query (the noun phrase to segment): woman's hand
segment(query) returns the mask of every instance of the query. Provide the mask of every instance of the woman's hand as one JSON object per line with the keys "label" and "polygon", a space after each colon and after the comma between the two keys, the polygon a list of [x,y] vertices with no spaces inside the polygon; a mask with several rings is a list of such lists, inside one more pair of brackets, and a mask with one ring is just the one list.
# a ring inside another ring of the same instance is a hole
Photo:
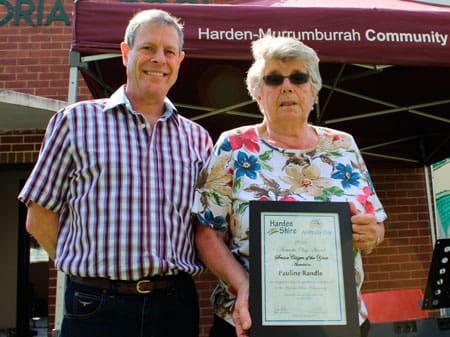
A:
{"label": "woman's hand", "polygon": [[352,227],[352,236],[353,246],[358,249],[366,253],[369,253],[384,240],[384,235],[385,231],[383,222],[377,223],[375,215],[371,214],[362,214],[358,211],[353,203],[350,203],[350,207]]}

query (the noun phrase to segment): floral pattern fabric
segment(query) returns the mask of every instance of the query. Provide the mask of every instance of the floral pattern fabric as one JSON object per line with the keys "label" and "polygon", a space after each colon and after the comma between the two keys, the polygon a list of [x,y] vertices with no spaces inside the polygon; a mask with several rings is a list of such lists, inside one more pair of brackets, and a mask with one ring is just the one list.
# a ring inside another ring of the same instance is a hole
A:
{"label": "floral pattern fabric", "polygon": [[[201,223],[227,235],[229,249],[245,269],[249,270],[249,218],[248,205],[250,200],[273,201],[338,201],[353,202],[359,212],[374,214],[379,222],[386,220],[386,214],[374,190],[367,168],[352,136],[346,133],[328,128],[313,126],[321,139],[315,148],[304,150],[279,149],[269,144],[259,135],[255,126],[247,126],[224,132],[217,142],[212,156],[200,175],[195,196],[194,212]],[[232,290],[224,281],[220,281],[212,296],[215,314],[233,324],[230,313],[235,297]],[[355,272],[359,311],[361,324],[367,317],[367,311],[359,296],[364,276],[360,250],[355,250]]]}

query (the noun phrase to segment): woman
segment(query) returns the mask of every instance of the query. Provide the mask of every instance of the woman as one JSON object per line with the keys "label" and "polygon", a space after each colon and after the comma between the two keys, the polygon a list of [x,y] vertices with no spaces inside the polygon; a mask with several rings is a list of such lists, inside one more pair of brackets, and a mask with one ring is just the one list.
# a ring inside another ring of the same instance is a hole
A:
{"label": "woman", "polygon": [[[267,36],[253,43],[252,47],[254,62],[248,71],[247,86],[250,95],[255,99],[264,118],[261,124],[247,126],[224,132],[216,143],[214,154],[200,176],[196,192],[194,211],[196,215],[196,241],[199,257],[220,281],[213,295],[215,317],[210,336],[247,336],[251,325],[248,303],[249,287],[248,277],[249,261],[249,244],[248,237],[249,225],[248,202],[252,200],[301,201],[345,201],[350,203],[357,291],[359,297],[363,278],[361,251],[369,252],[383,240],[386,215],[372,185],[367,169],[352,136],[343,132],[308,124],[308,117],[317,99],[321,84],[317,54],[297,39]],[[365,305],[358,299],[358,307],[362,336],[367,335],[369,325]]]}

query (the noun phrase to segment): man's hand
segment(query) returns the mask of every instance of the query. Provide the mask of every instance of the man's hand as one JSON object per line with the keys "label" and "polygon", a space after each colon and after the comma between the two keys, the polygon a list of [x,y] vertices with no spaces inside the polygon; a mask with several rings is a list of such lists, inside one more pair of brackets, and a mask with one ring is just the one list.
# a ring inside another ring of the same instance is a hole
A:
{"label": "man's hand", "polygon": [[248,336],[249,331],[251,327],[251,320],[249,310],[249,287],[248,282],[240,288],[243,288],[238,291],[237,296],[233,310],[232,315],[233,320],[235,324],[237,337],[244,337]]}
{"label": "man's hand", "polygon": [[32,202],[28,205],[26,224],[27,231],[37,240],[40,245],[48,254],[51,259],[55,259],[56,252],[57,238],[59,223],[59,215],[43,207],[36,203]]}

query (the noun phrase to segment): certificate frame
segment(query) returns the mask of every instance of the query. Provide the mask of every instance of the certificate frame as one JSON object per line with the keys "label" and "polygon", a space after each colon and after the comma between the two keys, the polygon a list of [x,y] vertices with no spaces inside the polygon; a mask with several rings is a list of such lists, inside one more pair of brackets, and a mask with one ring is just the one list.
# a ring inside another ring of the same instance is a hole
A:
{"label": "certificate frame", "polygon": [[250,288],[249,301],[252,320],[251,337],[267,337],[271,336],[284,337],[355,337],[360,336],[354,265],[354,258],[352,240],[352,228],[350,211],[348,202],[314,202],[249,201],[250,227],[249,233],[250,249]]}

